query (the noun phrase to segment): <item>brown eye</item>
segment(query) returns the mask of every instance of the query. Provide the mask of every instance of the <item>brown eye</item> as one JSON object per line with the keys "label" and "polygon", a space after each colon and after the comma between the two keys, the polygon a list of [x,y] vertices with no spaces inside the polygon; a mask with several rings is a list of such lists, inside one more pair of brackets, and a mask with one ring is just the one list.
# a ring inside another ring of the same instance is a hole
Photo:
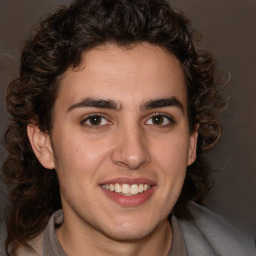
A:
{"label": "brown eye", "polygon": [[103,126],[109,124],[108,120],[102,116],[100,115],[91,115],[89,116],[80,123],[82,124],[91,127],[99,126]]}
{"label": "brown eye", "polygon": [[89,120],[88,120],[91,125],[100,125],[102,121],[102,117],[100,116],[93,116],[89,117]]}
{"label": "brown eye", "polygon": [[173,119],[171,117],[164,115],[160,114],[156,114],[152,116],[146,121],[146,123],[147,125],[162,126],[164,127],[170,125],[174,123]]}
{"label": "brown eye", "polygon": [[159,115],[155,115],[157,116],[153,116],[152,119],[152,123],[155,125],[162,125],[164,122],[164,117]]}

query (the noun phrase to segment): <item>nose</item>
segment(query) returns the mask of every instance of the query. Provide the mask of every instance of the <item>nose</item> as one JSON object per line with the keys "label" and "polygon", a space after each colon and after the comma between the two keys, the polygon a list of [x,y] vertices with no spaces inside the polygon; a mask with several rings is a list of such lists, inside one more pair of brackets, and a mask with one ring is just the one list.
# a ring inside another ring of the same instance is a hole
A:
{"label": "nose", "polygon": [[119,136],[116,140],[116,144],[114,149],[112,153],[112,160],[115,164],[129,168],[131,170],[136,170],[150,162],[151,159],[148,146],[147,139],[145,135],[139,128],[129,128],[123,129],[119,132]]}

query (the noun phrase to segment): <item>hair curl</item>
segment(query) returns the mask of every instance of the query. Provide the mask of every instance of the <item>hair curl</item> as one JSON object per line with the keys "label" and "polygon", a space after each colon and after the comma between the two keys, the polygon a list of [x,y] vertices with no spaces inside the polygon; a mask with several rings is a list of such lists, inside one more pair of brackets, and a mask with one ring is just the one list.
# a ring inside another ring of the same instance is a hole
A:
{"label": "hair curl", "polygon": [[197,149],[197,159],[187,170],[184,186],[177,205],[182,205],[187,200],[195,200],[201,204],[210,187],[209,176],[209,167],[203,153],[210,150],[217,142],[221,133],[221,127],[215,115],[224,108],[225,102],[218,89],[215,62],[207,52],[201,52],[195,48],[196,38],[189,21],[182,13],[172,9],[167,0],[77,0],[68,7],[62,7],[54,13],[41,22],[37,30],[26,40],[21,57],[19,78],[10,83],[7,92],[7,107],[11,117],[11,122],[5,134],[5,146],[9,153],[2,167],[2,178],[11,185],[10,196],[11,206],[7,222],[7,229],[6,250],[11,242],[15,242],[16,248],[20,244],[26,244],[26,240],[35,237],[43,230],[50,215],[57,209],[61,208],[58,180],[55,171],[45,169],[36,158],[29,142],[26,129],[31,120],[35,121],[42,131],[50,132],[53,120],[52,110],[58,93],[58,86],[61,76],[69,67],[74,68],[80,64],[82,53],[87,50],[107,42],[115,43],[120,46],[130,46],[142,42],[146,42],[163,47],[175,55],[183,67],[187,84],[188,104],[190,131],[195,130],[195,124],[199,124],[199,135]]}

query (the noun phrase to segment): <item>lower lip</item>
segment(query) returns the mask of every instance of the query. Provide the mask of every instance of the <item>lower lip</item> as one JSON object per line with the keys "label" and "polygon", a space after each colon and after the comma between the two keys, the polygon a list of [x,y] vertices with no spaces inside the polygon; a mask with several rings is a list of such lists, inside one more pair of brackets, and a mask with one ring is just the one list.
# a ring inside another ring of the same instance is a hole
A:
{"label": "lower lip", "polygon": [[149,200],[153,193],[155,189],[155,186],[152,186],[151,188],[146,191],[142,193],[136,194],[138,195],[127,196],[102,188],[102,189],[107,196],[109,198],[120,205],[128,207],[138,206],[143,204],[144,203]]}

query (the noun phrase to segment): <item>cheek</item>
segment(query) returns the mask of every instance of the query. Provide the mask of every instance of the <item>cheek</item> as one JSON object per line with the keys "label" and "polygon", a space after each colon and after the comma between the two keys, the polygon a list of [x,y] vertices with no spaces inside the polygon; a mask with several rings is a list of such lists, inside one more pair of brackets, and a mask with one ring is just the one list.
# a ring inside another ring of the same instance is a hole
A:
{"label": "cheek", "polygon": [[85,138],[80,138],[82,137],[76,138],[74,135],[73,137],[64,139],[59,141],[55,146],[56,164],[56,168],[58,172],[65,173],[68,175],[72,173],[74,175],[83,173],[85,175],[89,173],[94,173],[105,160],[108,153],[107,141],[103,140],[89,140]]}
{"label": "cheek", "polygon": [[153,145],[154,158],[157,159],[158,164],[160,164],[166,172],[177,172],[186,171],[188,155],[188,139],[186,139],[186,135],[182,134],[184,135],[182,137],[174,136],[170,136],[170,138],[166,138],[162,141]]}
{"label": "cheek", "polygon": [[73,140],[66,140],[61,142],[58,146],[56,144],[56,153],[57,157],[56,162],[56,170],[60,184],[61,193],[69,202],[72,198],[76,198],[78,201],[82,199],[84,195],[89,195],[93,188],[97,182],[97,178],[100,173],[101,168],[106,158],[106,147],[100,147],[99,143],[81,140],[76,140],[74,137]]}

